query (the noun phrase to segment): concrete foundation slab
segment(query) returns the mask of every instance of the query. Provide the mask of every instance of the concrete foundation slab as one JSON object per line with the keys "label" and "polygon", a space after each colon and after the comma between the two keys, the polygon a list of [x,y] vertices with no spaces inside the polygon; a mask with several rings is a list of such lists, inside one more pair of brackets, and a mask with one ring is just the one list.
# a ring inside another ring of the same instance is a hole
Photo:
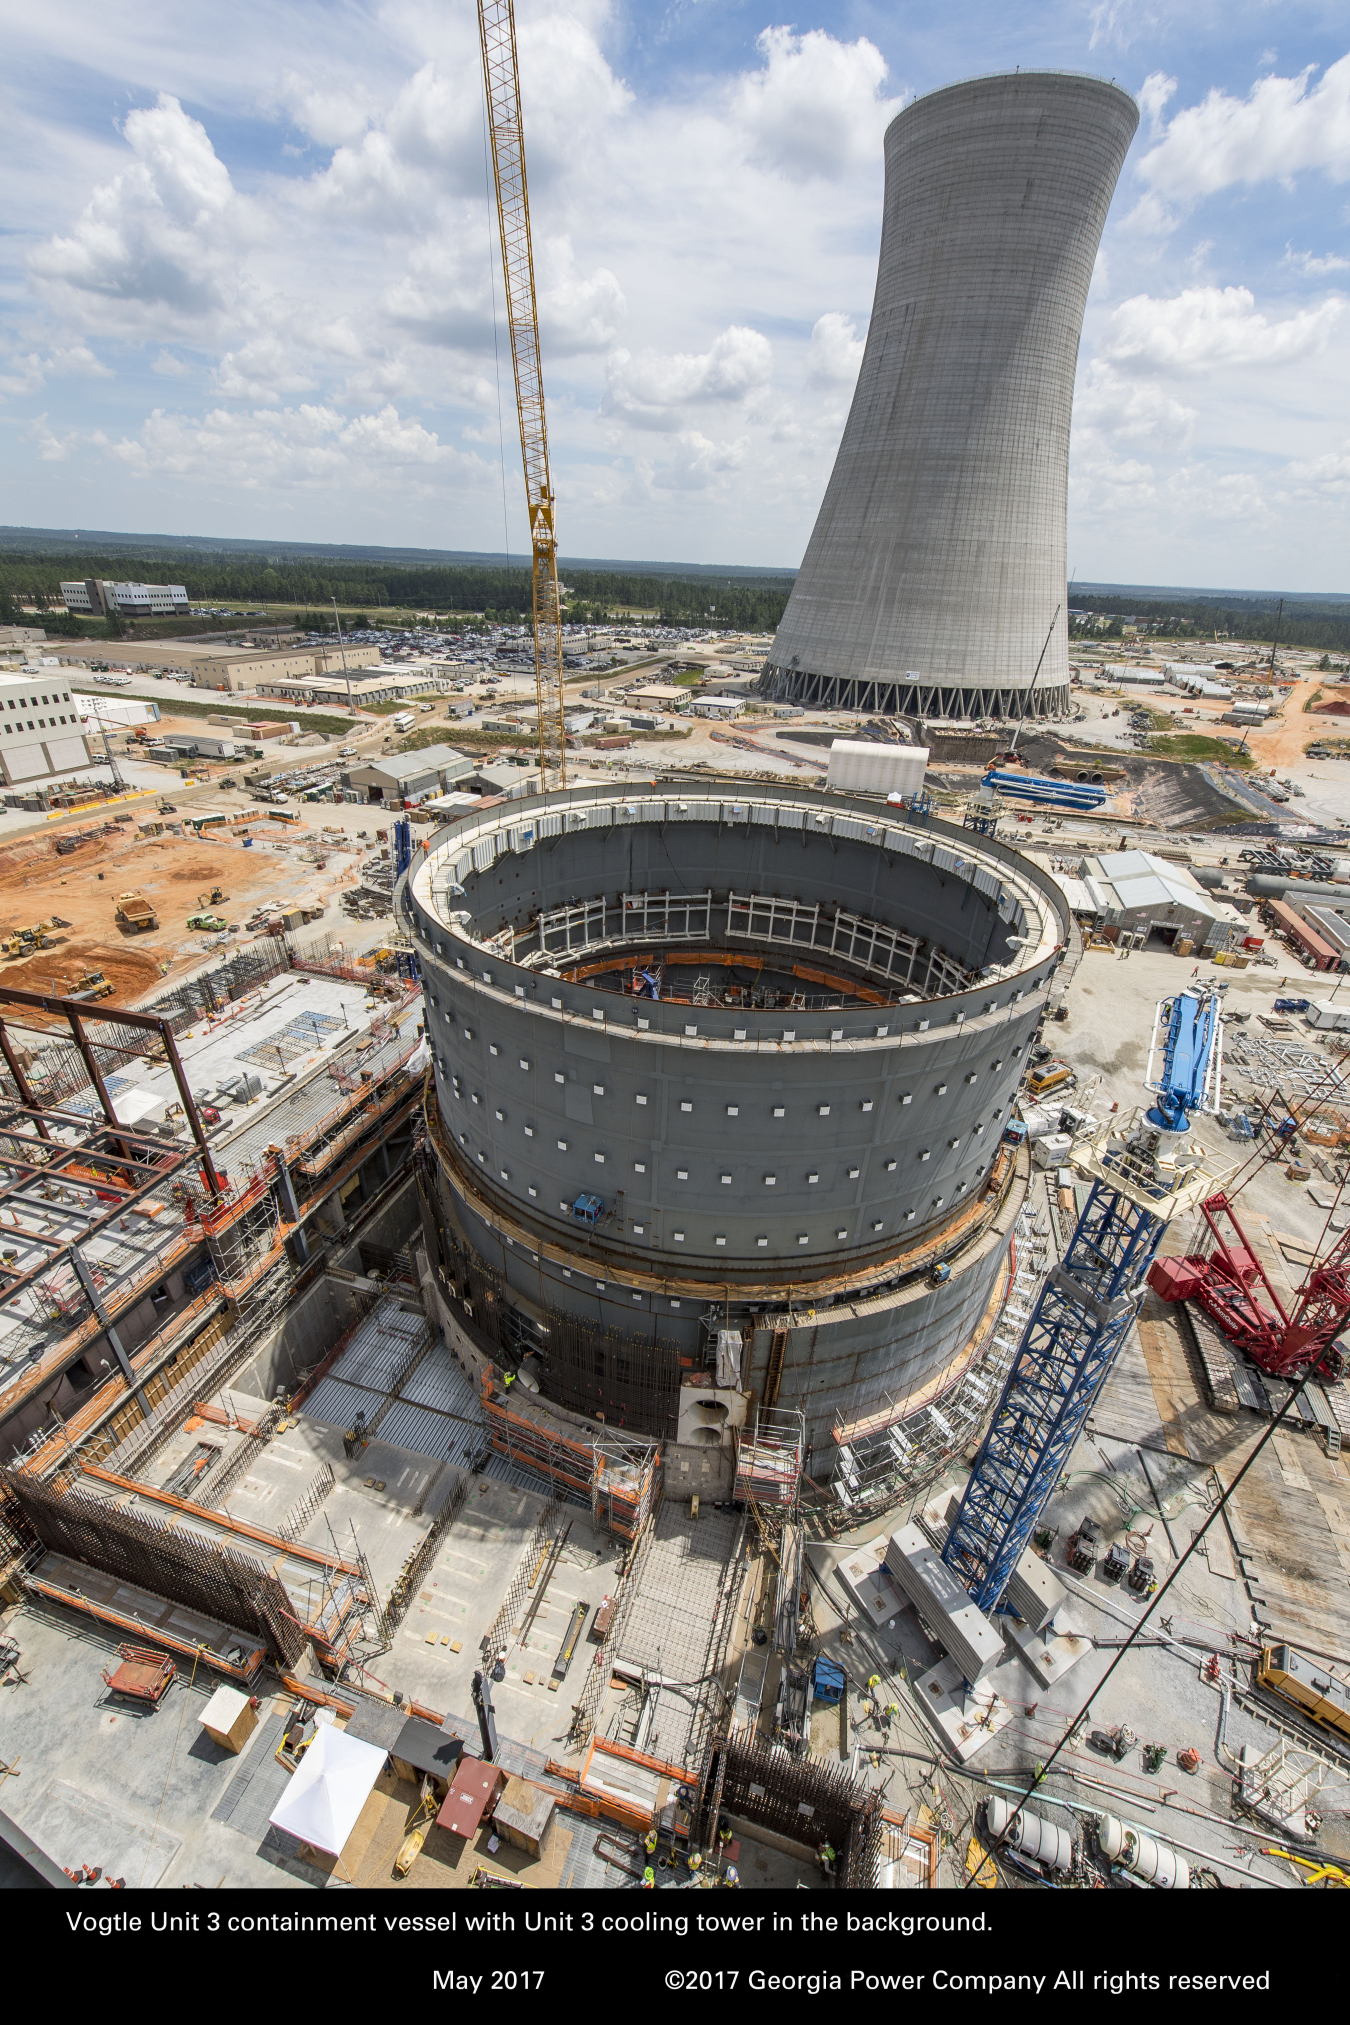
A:
{"label": "concrete foundation slab", "polygon": [[[1009,1618],[1003,1621],[1013,1646],[1042,1689],[1050,1689],[1075,1665],[1093,1649],[1091,1639],[1069,1629],[1061,1629],[1057,1635],[1047,1640],[1043,1633]],[[1062,1626],[1065,1613],[1061,1611],[1056,1622]]]}
{"label": "concrete foundation slab", "polygon": [[915,1683],[915,1699],[952,1752],[965,1763],[971,1759],[1012,1720],[1013,1708],[985,1681],[972,1692],[967,1690],[958,1664],[945,1657]]}
{"label": "concrete foundation slab", "polygon": [[181,1846],[181,1839],[162,1827],[145,1827],[115,1807],[65,1781],[55,1780],[46,1788],[25,1820],[25,1830],[52,1860],[67,1870],[91,1865],[102,1868],[105,1877],[123,1879],[129,1888],[156,1886]]}
{"label": "concrete foundation slab", "polygon": [[889,1539],[884,1534],[854,1552],[835,1569],[836,1576],[850,1598],[873,1626],[879,1628],[890,1623],[899,1612],[907,1607],[907,1600],[883,1562]]}

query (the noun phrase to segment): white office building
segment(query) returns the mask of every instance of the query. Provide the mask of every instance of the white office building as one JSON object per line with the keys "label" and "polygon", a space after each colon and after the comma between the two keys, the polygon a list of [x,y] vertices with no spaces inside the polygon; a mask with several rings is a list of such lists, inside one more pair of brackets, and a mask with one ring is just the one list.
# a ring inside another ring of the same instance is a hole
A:
{"label": "white office building", "polygon": [[77,615],[105,618],[115,613],[129,617],[168,616],[188,613],[190,608],[186,588],[180,585],[151,584],[90,579],[76,582],[62,582],[60,588],[68,611]]}
{"label": "white office building", "polygon": [[104,760],[102,739],[92,734],[88,742],[81,727],[80,698],[71,695],[67,671],[40,668],[17,675],[0,676],[0,774],[6,787],[19,788],[76,772]]}

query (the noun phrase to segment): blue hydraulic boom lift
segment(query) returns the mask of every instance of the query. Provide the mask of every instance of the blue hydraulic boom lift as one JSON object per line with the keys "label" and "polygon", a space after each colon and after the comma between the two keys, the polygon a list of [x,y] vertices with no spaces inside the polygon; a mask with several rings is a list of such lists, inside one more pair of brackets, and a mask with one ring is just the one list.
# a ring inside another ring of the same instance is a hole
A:
{"label": "blue hydraulic boom lift", "polygon": [[[1158,1003],[1144,1084],[1156,1098],[1146,1117],[1157,1128],[1174,1133],[1188,1132],[1192,1113],[1217,1111],[1221,1097],[1222,1033],[1219,996],[1212,989],[1187,989]],[[1158,1074],[1154,1075],[1154,1063],[1161,1047],[1161,1062]]]}

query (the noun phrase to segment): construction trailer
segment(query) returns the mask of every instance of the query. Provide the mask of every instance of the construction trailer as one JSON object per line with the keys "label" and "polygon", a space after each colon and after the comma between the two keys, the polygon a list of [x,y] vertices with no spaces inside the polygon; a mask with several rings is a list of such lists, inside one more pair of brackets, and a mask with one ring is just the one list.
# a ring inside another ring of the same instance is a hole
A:
{"label": "construction trailer", "polygon": [[1262,917],[1270,927],[1281,934],[1317,970],[1329,971],[1337,968],[1341,961],[1341,953],[1311,927],[1308,922],[1285,901],[1271,898],[1262,904]]}

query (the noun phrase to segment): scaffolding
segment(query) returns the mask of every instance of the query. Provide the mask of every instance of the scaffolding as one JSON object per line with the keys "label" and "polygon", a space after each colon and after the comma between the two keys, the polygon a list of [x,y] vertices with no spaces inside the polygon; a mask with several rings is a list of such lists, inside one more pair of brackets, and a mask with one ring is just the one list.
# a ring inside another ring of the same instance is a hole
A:
{"label": "scaffolding", "polygon": [[661,1454],[658,1445],[605,1428],[590,1437],[565,1435],[553,1419],[508,1406],[506,1391],[498,1386],[491,1367],[485,1364],[481,1377],[481,1404],[486,1416],[490,1446],[508,1462],[542,1479],[571,1503],[589,1506],[597,1526],[620,1538],[635,1541],[652,1509],[661,1487]]}
{"label": "scaffolding", "polygon": [[953,1382],[933,1400],[916,1408],[903,1397],[885,1396],[882,1407],[861,1423],[836,1418],[835,1435],[839,1455],[829,1489],[842,1520],[850,1526],[904,1499],[918,1496],[944,1473],[955,1456],[965,1453],[980,1440],[1008,1373],[1052,1256],[1049,1227],[1045,1217],[1028,1199],[1014,1227],[1011,1275],[988,1341]]}
{"label": "scaffolding", "polygon": [[806,1443],[804,1414],[801,1410],[759,1407],[752,1428],[738,1430],[734,1500],[755,1508],[770,1508],[782,1511],[794,1511],[799,1501]]}

